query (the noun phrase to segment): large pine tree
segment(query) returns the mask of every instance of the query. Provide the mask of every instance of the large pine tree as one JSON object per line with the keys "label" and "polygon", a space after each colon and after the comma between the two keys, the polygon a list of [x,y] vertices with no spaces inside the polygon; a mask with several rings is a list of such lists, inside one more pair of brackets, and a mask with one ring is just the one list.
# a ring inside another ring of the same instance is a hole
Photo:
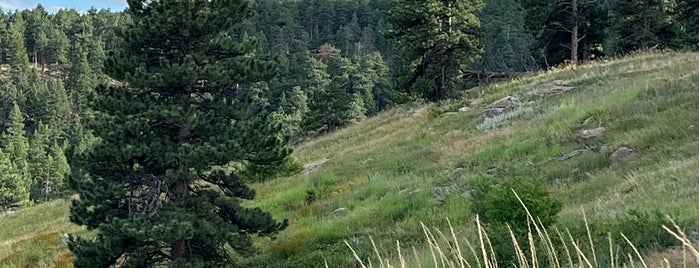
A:
{"label": "large pine tree", "polygon": [[405,87],[421,94],[426,98],[434,100],[447,98],[453,95],[462,85],[462,70],[479,55],[482,48],[481,41],[483,34],[479,21],[474,13],[483,7],[483,2],[479,0],[426,0],[422,1],[408,0],[392,0],[388,17],[394,28],[391,32],[391,36],[397,39],[397,48],[401,51],[408,70],[405,81]]}
{"label": "large pine tree", "polygon": [[129,12],[133,22],[120,32],[124,40],[123,47],[107,59],[105,70],[110,77],[122,82],[122,86],[98,87],[93,116],[87,124],[102,141],[85,152],[73,168],[70,184],[81,196],[71,207],[71,221],[98,230],[94,239],[71,237],[69,247],[76,257],[75,267],[105,267],[116,264],[126,267],[234,267],[233,251],[243,255],[254,253],[251,235],[273,235],[288,224],[276,221],[269,214],[257,208],[244,207],[241,200],[254,198],[255,192],[244,184],[235,173],[225,173],[213,167],[235,162],[262,165],[281,164],[288,151],[267,122],[268,118],[250,114],[257,109],[247,99],[250,82],[266,78],[270,68],[254,56],[256,42],[229,35],[230,29],[250,15],[247,0],[191,0],[169,1],[128,0]]}

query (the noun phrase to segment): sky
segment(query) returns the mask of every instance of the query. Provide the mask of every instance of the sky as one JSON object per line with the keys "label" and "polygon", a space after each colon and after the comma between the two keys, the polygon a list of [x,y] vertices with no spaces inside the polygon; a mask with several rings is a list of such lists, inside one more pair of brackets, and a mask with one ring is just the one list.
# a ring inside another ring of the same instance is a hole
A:
{"label": "sky", "polygon": [[0,0],[0,6],[4,12],[12,10],[22,10],[35,7],[40,4],[49,12],[53,13],[63,8],[74,8],[80,11],[86,11],[93,7],[100,9],[106,9],[108,8],[114,11],[122,11],[127,5],[125,0]]}

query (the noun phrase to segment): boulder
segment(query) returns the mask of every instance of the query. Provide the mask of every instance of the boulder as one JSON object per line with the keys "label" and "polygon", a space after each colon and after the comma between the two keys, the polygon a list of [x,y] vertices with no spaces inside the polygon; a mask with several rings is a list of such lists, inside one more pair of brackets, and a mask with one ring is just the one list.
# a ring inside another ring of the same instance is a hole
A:
{"label": "boulder", "polygon": [[459,108],[458,111],[461,112],[467,112],[471,110],[471,108],[469,107],[461,107],[463,108]]}
{"label": "boulder", "polygon": [[348,213],[349,215],[350,210],[347,208],[342,207],[342,208],[335,209],[331,214],[332,217],[339,217],[346,216]]}
{"label": "boulder", "polygon": [[580,149],[572,151],[568,153],[563,154],[559,154],[559,157],[556,159],[559,161],[564,161],[568,160],[577,156],[585,153],[591,151],[591,149],[590,148],[586,148],[584,149]]}
{"label": "boulder", "polygon": [[486,119],[491,118],[507,113],[512,112],[519,108],[522,104],[520,100],[516,98],[511,96],[507,96],[485,107],[480,116],[479,123],[483,123]]}
{"label": "boulder", "polygon": [[602,135],[607,132],[607,128],[603,127],[598,127],[598,128],[586,130],[583,130],[579,136],[577,137],[577,141],[581,143],[586,143],[590,141],[594,140]]}
{"label": "boulder", "polygon": [[567,86],[563,80],[557,80],[544,84],[536,90],[535,94],[539,97],[542,98],[561,95],[570,90],[574,89],[574,87]]}
{"label": "boulder", "polygon": [[330,160],[328,159],[322,159],[309,163],[308,163],[303,166],[303,174],[306,175],[310,174],[310,173],[314,172],[319,169],[322,165],[328,161]]}
{"label": "boulder", "polygon": [[629,160],[631,157],[634,151],[632,148],[625,147],[621,147],[618,149],[613,153],[612,152],[611,158],[615,163],[620,164],[625,162]]}

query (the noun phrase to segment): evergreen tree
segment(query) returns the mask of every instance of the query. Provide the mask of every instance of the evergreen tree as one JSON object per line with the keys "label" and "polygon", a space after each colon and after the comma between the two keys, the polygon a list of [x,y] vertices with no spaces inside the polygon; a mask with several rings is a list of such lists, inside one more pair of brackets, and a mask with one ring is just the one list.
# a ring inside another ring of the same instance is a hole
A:
{"label": "evergreen tree", "polygon": [[212,166],[238,162],[249,162],[257,164],[280,164],[288,152],[276,135],[265,135],[275,128],[251,112],[257,111],[249,97],[250,82],[267,78],[269,67],[254,56],[255,42],[228,35],[231,29],[250,15],[247,0],[148,1],[129,0],[129,13],[133,21],[121,33],[125,45],[107,60],[105,70],[111,78],[124,82],[124,86],[100,87],[94,104],[95,115],[88,125],[102,140],[86,152],[72,169],[70,186],[81,195],[71,206],[71,220],[97,232],[95,240],[70,236],[69,247],[76,257],[75,267],[106,267],[118,263],[125,267],[211,267],[234,266],[231,249],[243,256],[254,253],[251,235],[271,235],[284,228],[288,222],[278,222],[260,209],[243,207],[240,200],[254,198],[255,192],[244,184],[236,175],[213,170]]}
{"label": "evergreen tree", "polygon": [[42,72],[44,71],[45,65],[57,65],[58,69],[64,70],[68,62],[67,54],[69,45],[69,40],[63,31],[62,31],[56,25],[52,24],[47,30],[47,36],[46,41],[47,43],[40,46],[40,53],[42,60]]}
{"label": "evergreen tree", "polygon": [[475,70],[488,71],[523,71],[536,69],[536,62],[533,61],[531,55],[534,39],[525,28],[525,20],[526,12],[522,7],[519,0],[485,0],[485,7],[479,15],[480,20],[486,33],[486,37],[484,40],[484,51],[481,56],[474,64]]}
{"label": "evergreen tree", "polygon": [[66,175],[69,175],[70,169],[67,159],[64,153],[64,148],[55,140],[49,149],[48,161],[50,169],[48,179],[42,183],[42,192],[45,202],[59,197],[64,187],[64,182]]}
{"label": "evergreen tree", "polygon": [[613,11],[613,37],[615,41],[617,52],[624,52],[636,50],[643,50],[651,48],[660,48],[675,47],[673,42],[678,36],[678,30],[669,18],[670,16],[666,5],[665,0],[618,0]]}
{"label": "evergreen tree", "polygon": [[37,201],[46,200],[44,186],[50,186],[53,161],[49,159],[49,147],[51,143],[52,131],[49,125],[45,124],[42,122],[38,122],[30,143],[29,158],[28,156],[30,176],[32,185],[31,188],[31,199]]}
{"label": "evergreen tree", "polygon": [[69,52],[70,67],[67,72],[67,78],[65,81],[65,86],[70,102],[71,109],[73,114],[81,114],[89,96],[94,93],[94,89],[97,84],[97,80],[93,71],[90,67],[87,56],[82,47],[78,42],[73,42],[71,51]]}
{"label": "evergreen tree", "polygon": [[25,43],[31,57],[30,61],[36,64],[45,62],[40,57],[40,51],[44,50],[43,46],[48,44],[47,33],[50,26],[49,14],[41,4],[39,4],[32,10],[25,10],[23,13],[26,19]]}
{"label": "evergreen tree", "polygon": [[482,0],[427,0],[423,1],[405,0],[391,0],[392,7],[387,15],[394,28],[391,32],[391,36],[397,39],[397,46],[408,66],[408,71],[404,84],[406,88],[420,94],[430,100],[443,99],[453,96],[457,90],[462,87],[462,70],[468,63],[473,61],[481,52],[481,44],[482,32],[478,18],[473,14],[483,7]]}
{"label": "evergreen tree", "polygon": [[20,13],[16,13],[12,15],[6,35],[4,44],[6,47],[8,63],[14,71],[26,72],[29,67],[29,61],[26,47],[25,45],[24,32],[26,28],[25,22]]}
{"label": "evergreen tree", "polygon": [[[0,206],[5,206],[18,204],[20,205],[27,204],[29,200],[29,189],[31,184],[28,164],[27,160],[29,149],[28,141],[25,135],[24,126],[24,118],[17,103],[14,103],[12,112],[9,117],[9,126],[0,137],[0,144],[2,147],[3,157],[6,157],[11,165],[12,169],[3,180],[7,180],[7,187],[11,194],[2,198]],[[0,162],[0,166],[4,165]]]}
{"label": "evergreen tree", "polygon": [[686,35],[685,38],[685,43],[684,47],[695,49],[699,48],[699,0],[685,0],[683,1],[678,1],[677,11],[676,12],[678,16],[677,19],[680,26],[684,31]]}
{"label": "evergreen tree", "polygon": [[[374,52],[360,58],[360,68],[359,75],[365,76],[367,80],[366,88],[371,88],[370,92],[364,92],[365,106],[367,109],[367,115],[372,115],[393,105],[397,99],[396,95],[392,90],[392,86],[390,80],[390,72],[381,54],[377,52]],[[374,99],[367,99],[370,97]]]}
{"label": "evergreen tree", "polygon": [[0,211],[3,211],[15,206],[27,200],[27,194],[28,190],[19,172],[6,154],[0,150]]}

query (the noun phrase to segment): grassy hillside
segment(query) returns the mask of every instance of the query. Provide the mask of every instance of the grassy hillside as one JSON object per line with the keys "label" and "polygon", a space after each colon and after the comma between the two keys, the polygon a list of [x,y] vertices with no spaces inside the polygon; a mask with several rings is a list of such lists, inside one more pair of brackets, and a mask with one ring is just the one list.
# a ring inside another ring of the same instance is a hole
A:
{"label": "grassy hillside", "polygon": [[[428,246],[421,222],[431,230],[442,230],[450,237],[449,221],[466,255],[471,256],[471,244],[478,251],[478,238],[470,195],[477,180],[502,181],[516,179],[535,180],[547,186],[553,197],[563,201],[563,211],[558,215],[557,228],[576,241],[588,241],[582,210],[596,244],[598,235],[615,237],[621,231],[636,245],[650,267],[659,267],[665,258],[673,267],[683,267],[684,253],[681,247],[656,238],[650,227],[666,223],[660,215],[671,214],[690,235],[699,225],[699,134],[699,54],[693,53],[642,54],[574,68],[566,68],[473,90],[463,99],[441,104],[405,106],[393,109],[348,128],[306,143],[296,148],[295,157],[302,163],[330,159],[316,171],[253,185],[259,197],[250,204],[272,212],[277,218],[288,218],[291,225],[274,240],[257,241],[262,253],[248,265],[275,267],[318,267],[327,262],[329,267],[354,267],[357,262],[344,241],[355,249],[358,257],[378,265],[372,240],[379,254],[395,265],[400,262],[395,243],[399,240],[407,266],[433,267],[432,247]],[[81,231],[67,221],[67,201],[58,201],[26,209],[0,218],[0,266],[62,266],[71,260],[62,242],[61,233]],[[479,113],[485,105],[509,95],[519,98],[525,105],[514,114],[478,124]],[[591,145],[597,149],[565,161],[554,160],[561,154],[586,147],[575,140],[582,130],[605,126],[609,131]],[[554,80],[561,80],[575,88],[561,96],[539,99],[535,92],[541,85]],[[610,251],[598,248],[595,254],[588,242],[578,250],[590,259],[591,266],[608,267],[610,257],[628,260],[627,256],[607,257]],[[628,162],[616,163],[609,158],[612,152],[623,145],[635,149]],[[451,113],[479,98],[484,101],[466,112]],[[623,249],[627,242],[614,239],[612,248]],[[333,216],[332,212],[339,208],[349,209],[345,216]],[[563,245],[560,251],[576,249]],[[571,262],[585,262],[572,256]]]}

